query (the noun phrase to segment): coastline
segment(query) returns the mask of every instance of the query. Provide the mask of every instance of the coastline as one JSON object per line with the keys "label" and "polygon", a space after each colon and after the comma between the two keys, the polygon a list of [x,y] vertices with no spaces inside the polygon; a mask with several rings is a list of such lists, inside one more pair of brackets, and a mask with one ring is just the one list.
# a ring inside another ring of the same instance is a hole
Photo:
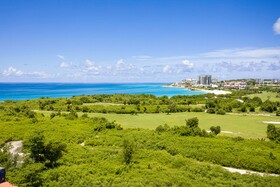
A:
{"label": "coastline", "polygon": [[86,84],[66,83],[68,84],[60,83],[14,83],[12,84],[0,83],[0,87],[1,91],[0,96],[0,101],[13,100],[25,100],[38,99],[42,97],[55,98],[70,98],[74,96],[88,95],[109,94],[150,94],[154,95],[158,97],[165,96],[171,97],[177,95],[196,95],[205,94],[206,92],[201,91],[197,90],[193,90],[180,87],[173,87],[176,89],[168,89],[168,87],[172,87],[166,83],[139,83],[131,84],[133,83],[126,84],[128,83],[116,84],[118,83],[110,84],[104,83],[90,84]]}
{"label": "coastline", "polygon": [[223,95],[230,94],[233,93],[229,91],[219,90],[215,89],[217,90],[211,90],[199,89],[197,90],[203,91],[209,93],[211,93],[215,95]]}
{"label": "coastline", "polygon": [[211,90],[206,90],[202,89],[192,88],[181,86],[166,85],[162,85],[162,87],[175,88],[183,89],[194,92],[202,92],[208,93],[210,92],[207,92]]}
{"label": "coastline", "polygon": [[163,85],[163,87],[168,87],[179,88],[186,89],[190,91],[199,91],[207,93],[210,93],[216,95],[221,95],[230,94],[233,92],[222,90],[216,90],[218,89],[213,90],[209,90],[197,88],[190,88],[182,86],[167,85]]}

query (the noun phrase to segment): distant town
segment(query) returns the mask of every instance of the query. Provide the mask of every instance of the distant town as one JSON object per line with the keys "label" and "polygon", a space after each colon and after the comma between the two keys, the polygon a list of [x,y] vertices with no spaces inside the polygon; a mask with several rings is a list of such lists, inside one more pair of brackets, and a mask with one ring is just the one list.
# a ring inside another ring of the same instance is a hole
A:
{"label": "distant town", "polygon": [[199,75],[197,79],[193,79],[191,78],[185,79],[179,82],[175,82],[170,85],[170,86],[175,87],[187,88],[191,90],[204,89],[212,90],[214,89],[227,90],[231,90],[252,89],[257,89],[261,86],[270,86],[274,87],[280,86],[280,79],[244,79],[226,80],[220,81],[216,78],[211,75]]}

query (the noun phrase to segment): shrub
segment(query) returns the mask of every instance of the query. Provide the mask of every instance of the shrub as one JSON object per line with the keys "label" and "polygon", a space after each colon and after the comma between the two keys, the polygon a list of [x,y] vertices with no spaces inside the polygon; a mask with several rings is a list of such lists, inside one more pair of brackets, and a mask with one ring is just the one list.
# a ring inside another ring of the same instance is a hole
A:
{"label": "shrub", "polygon": [[203,108],[199,107],[193,107],[195,108],[191,108],[191,112],[203,112],[205,110]]}
{"label": "shrub", "polygon": [[227,114],[226,113],[224,110],[220,109],[219,109],[216,114],[223,115]]}
{"label": "shrub", "polygon": [[209,108],[208,110],[207,108],[207,113],[211,114],[215,114],[215,109],[213,108]]}
{"label": "shrub", "polygon": [[164,132],[169,130],[171,128],[166,124],[162,125],[158,125],[160,126],[156,127],[155,131],[158,132]]}
{"label": "shrub", "polygon": [[50,119],[52,119],[57,115],[55,113],[51,113],[50,115]]}
{"label": "shrub", "polygon": [[268,138],[273,141],[277,141],[275,142],[280,143],[280,127],[275,127],[275,125],[271,124],[270,123],[267,127],[267,138]]}
{"label": "shrub", "polygon": [[78,118],[78,114],[74,111],[72,110],[68,115],[67,114],[65,118],[69,120],[74,120]]}
{"label": "shrub", "polygon": [[125,164],[130,164],[131,160],[132,162],[132,158],[134,151],[134,144],[132,140],[124,139],[123,144],[123,160]]}
{"label": "shrub", "polygon": [[239,111],[242,112],[247,112],[247,110],[245,106],[243,106],[239,108]]}
{"label": "shrub", "polygon": [[220,126],[216,126],[215,128],[215,126],[211,126],[210,129],[213,134],[218,135],[221,131],[221,130]]}
{"label": "shrub", "polygon": [[249,109],[250,112],[255,112],[255,107],[251,106]]}
{"label": "shrub", "polygon": [[276,116],[280,116],[280,110],[279,108],[276,112]]}

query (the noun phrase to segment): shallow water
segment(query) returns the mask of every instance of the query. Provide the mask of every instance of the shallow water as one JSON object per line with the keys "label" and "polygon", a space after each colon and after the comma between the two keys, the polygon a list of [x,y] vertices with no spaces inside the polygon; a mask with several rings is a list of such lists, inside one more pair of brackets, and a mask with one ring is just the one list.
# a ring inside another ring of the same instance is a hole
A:
{"label": "shallow water", "polygon": [[68,83],[0,83],[0,101],[9,100],[13,100],[36,99],[42,97],[58,98],[59,97],[68,97],[80,95],[105,94],[152,94],[158,96],[165,96],[171,97],[175,95],[198,95],[203,94],[206,92],[198,91],[191,91],[183,88],[165,87],[164,84],[156,83],[118,84],[90,84]]}

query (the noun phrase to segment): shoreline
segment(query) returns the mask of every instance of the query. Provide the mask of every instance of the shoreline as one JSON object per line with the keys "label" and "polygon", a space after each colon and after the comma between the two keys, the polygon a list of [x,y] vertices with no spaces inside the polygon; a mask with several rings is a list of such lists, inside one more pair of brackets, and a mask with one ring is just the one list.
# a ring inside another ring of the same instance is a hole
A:
{"label": "shoreline", "polygon": [[212,90],[198,89],[199,90],[209,93],[211,93],[215,95],[223,95],[230,94],[233,92],[222,90],[216,90],[218,89]]}
{"label": "shoreline", "polygon": [[200,92],[209,93],[207,92],[211,90],[206,90],[194,88],[190,88],[182,86],[178,86],[166,85],[162,85],[162,87],[175,88],[183,89],[194,92]]}
{"label": "shoreline", "polygon": [[186,90],[180,89],[167,89],[172,86],[166,83],[147,83],[139,84],[141,83],[133,84],[91,84],[93,85],[85,84],[56,84],[58,83],[50,84],[31,83],[29,84],[15,84],[8,86],[3,86],[0,82],[0,87],[4,89],[0,94],[0,102],[3,102],[7,100],[17,101],[26,100],[34,100],[42,98],[70,98],[74,96],[90,95],[107,94],[131,94],[135,95],[140,94],[149,94],[153,95],[157,97],[165,96],[172,97],[178,95],[199,95],[204,94],[207,92],[200,91],[196,91],[189,89],[183,88]]}
{"label": "shoreline", "polygon": [[163,85],[163,87],[179,88],[186,89],[190,91],[201,91],[206,93],[210,93],[216,95],[223,95],[230,94],[233,92],[222,90],[216,90],[218,89],[213,90],[209,90],[197,88],[191,88],[180,86],[167,85]]}

